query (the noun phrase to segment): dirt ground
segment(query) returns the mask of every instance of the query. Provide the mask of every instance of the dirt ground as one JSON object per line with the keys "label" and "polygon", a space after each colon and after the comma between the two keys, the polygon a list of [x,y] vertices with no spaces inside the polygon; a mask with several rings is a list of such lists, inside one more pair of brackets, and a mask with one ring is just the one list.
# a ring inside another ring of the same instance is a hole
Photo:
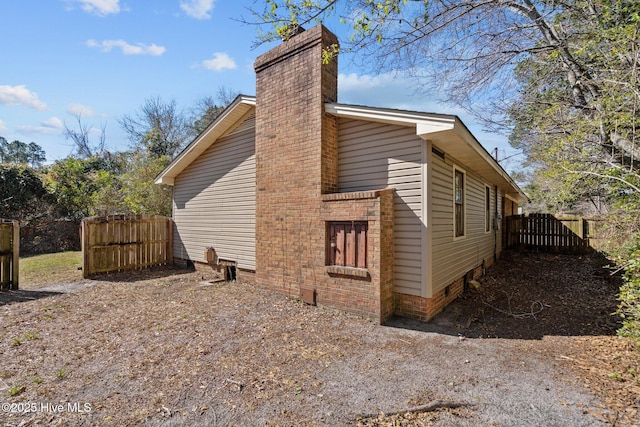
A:
{"label": "dirt ground", "polygon": [[12,292],[0,292],[0,426],[63,425],[235,426],[240,425],[287,426],[434,426],[538,426],[640,425],[639,352],[626,340],[616,337],[615,295],[619,283],[602,267],[606,262],[595,255],[581,257],[540,254],[512,254],[505,257],[481,279],[479,289],[469,291],[428,324],[397,318],[383,326],[334,310],[311,306],[241,283],[208,283],[214,277],[177,269],[163,269],[110,276]]}

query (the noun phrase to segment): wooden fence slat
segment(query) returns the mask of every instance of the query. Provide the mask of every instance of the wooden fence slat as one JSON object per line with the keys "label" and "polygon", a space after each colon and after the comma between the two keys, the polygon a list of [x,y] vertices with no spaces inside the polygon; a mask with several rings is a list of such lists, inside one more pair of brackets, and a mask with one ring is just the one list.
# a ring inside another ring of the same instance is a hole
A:
{"label": "wooden fence slat", "polygon": [[578,217],[559,219],[551,214],[532,214],[528,215],[514,215],[506,218],[506,248],[522,247],[531,250],[566,253],[584,254],[590,251],[588,228],[588,221]]}
{"label": "wooden fence slat", "polygon": [[4,289],[5,287],[9,287],[10,283],[10,266],[9,262],[10,260],[11,244],[10,240],[11,236],[9,228],[9,224],[2,221],[0,221],[0,289]]}
{"label": "wooden fence slat", "polygon": [[0,219],[0,289],[19,290],[19,254],[20,228],[19,221],[13,220]]}
{"label": "wooden fence slat", "polygon": [[17,290],[19,289],[19,264],[20,230],[19,222],[14,220],[13,225],[13,234],[12,249],[13,253],[12,272],[13,275],[12,280],[12,289]]}
{"label": "wooden fence slat", "polygon": [[173,264],[173,258],[173,222],[170,218],[158,216],[136,215],[113,215],[105,217],[96,217],[88,218],[82,221],[83,263],[83,277],[89,277],[96,273],[140,269],[156,265]]}
{"label": "wooden fence slat", "polygon": [[336,265],[345,265],[345,224],[336,224],[336,248],[335,261]]}
{"label": "wooden fence slat", "polygon": [[346,237],[345,255],[346,255],[345,265],[352,267],[356,267],[356,261],[355,257],[356,253],[356,239],[355,226],[352,224],[348,224],[345,231]]}

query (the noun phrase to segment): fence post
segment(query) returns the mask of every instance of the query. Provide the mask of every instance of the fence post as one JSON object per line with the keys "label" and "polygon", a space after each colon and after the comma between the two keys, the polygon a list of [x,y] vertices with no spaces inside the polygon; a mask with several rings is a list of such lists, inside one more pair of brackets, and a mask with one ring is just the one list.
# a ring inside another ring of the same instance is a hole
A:
{"label": "fence post", "polygon": [[20,232],[20,228],[19,221],[13,221],[13,241],[12,246],[13,254],[12,273],[13,273],[11,289],[15,290],[19,290],[19,256],[20,238],[19,236]]}
{"label": "fence post", "polygon": [[81,240],[83,260],[83,268],[82,266],[83,274],[83,278],[87,279],[90,275],[90,264],[89,260],[90,256],[88,252],[90,250],[88,236],[89,234],[87,224],[87,219],[83,219],[81,223],[81,234],[82,240]]}

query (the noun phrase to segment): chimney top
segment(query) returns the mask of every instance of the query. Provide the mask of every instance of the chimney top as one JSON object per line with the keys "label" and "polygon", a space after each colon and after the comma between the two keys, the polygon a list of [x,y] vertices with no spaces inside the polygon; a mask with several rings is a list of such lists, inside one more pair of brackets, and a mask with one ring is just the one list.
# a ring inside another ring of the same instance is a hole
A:
{"label": "chimney top", "polygon": [[[337,37],[321,24],[320,24],[306,31],[298,25],[295,31],[289,32],[289,38],[280,45],[261,55],[257,58],[254,64],[254,70],[258,73],[272,66],[293,56],[298,55],[307,50],[317,46],[324,47],[339,43]],[[321,64],[321,58],[320,53],[317,53],[317,58],[318,64]]]}
{"label": "chimney top", "polygon": [[286,30],[281,33],[280,37],[283,42],[285,42],[291,38],[296,36],[304,32],[305,30],[303,27],[298,24],[293,23],[288,25]]}

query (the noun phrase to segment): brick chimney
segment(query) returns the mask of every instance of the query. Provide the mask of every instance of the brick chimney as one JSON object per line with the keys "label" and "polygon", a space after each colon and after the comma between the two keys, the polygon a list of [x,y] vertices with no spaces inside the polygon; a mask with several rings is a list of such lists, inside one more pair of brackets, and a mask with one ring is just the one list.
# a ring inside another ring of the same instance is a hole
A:
{"label": "brick chimney", "polygon": [[324,265],[325,259],[324,245],[325,235],[324,223],[321,219],[321,194],[337,192],[337,134],[335,118],[324,114],[324,102],[337,100],[337,62],[336,58],[326,65],[322,63],[322,49],[337,43],[337,38],[321,24],[309,30],[301,32],[270,51],[258,57],[254,65],[256,73],[256,278],[258,285],[278,290],[292,296],[297,296],[303,283],[307,285],[315,283],[318,268]]}

